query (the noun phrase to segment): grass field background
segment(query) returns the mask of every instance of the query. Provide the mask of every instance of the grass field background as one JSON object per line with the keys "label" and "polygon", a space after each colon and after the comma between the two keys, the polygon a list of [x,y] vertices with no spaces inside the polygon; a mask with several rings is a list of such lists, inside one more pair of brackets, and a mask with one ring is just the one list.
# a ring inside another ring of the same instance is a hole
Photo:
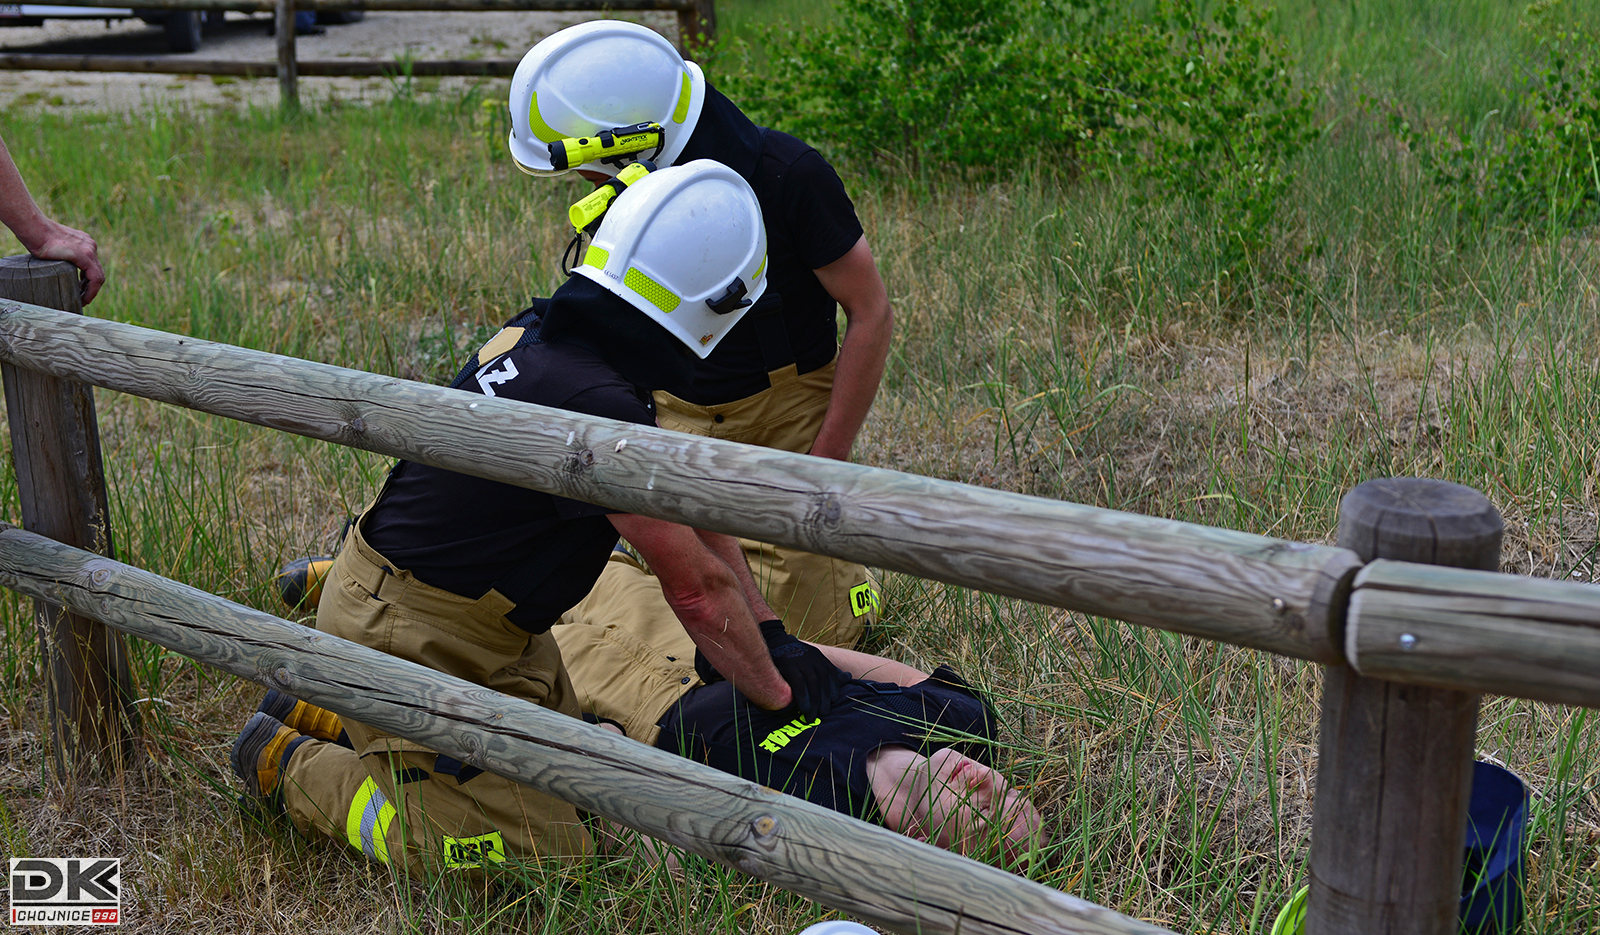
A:
{"label": "grass field background", "polygon": [[[1299,60],[1298,81],[1321,88],[1324,134],[1301,157],[1271,246],[1241,272],[1218,262],[1225,245],[1201,201],[1149,203],[1119,181],[1067,182],[1050,167],[1023,166],[999,184],[844,173],[899,313],[895,350],[855,458],[876,466],[1314,542],[1330,542],[1340,495],[1366,478],[1416,473],[1480,488],[1507,516],[1506,570],[1585,582],[1596,575],[1600,460],[1600,270],[1595,232],[1464,225],[1388,129],[1394,106],[1452,127],[1519,119],[1536,52],[1520,2],[1285,1],[1274,20]],[[0,113],[0,130],[48,213],[98,237],[111,278],[92,315],[436,383],[505,318],[558,284],[564,211],[581,187],[522,177],[505,156],[504,85],[462,95],[399,84],[391,101],[369,107],[319,103],[300,116],[176,107],[127,115],[36,110]],[[1045,809],[1053,842],[1034,879],[1183,932],[1261,933],[1305,874],[1321,673],[1307,664],[891,575],[885,620],[868,649],[928,667],[945,660],[998,696],[1013,773]],[[58,788],[44,778],[41,684],[28,605],[1,597],[0,838],[8,855],[122,854],[134,931],[793,933],[824,912],[742,875],[690,861],[683,876],[661,871],[636,847],[576,868],[523,868],[485,886],[398,881],[343,849],[241,818],[226,750],[261,690],[148,645],[135,646],[135,675],[151,748],[148,765],[113,787]],[[122,560],[270,611],[269,576],[287,558],[327,550],[344,519],[374,493],[385,459],[109,393],[97,394],[117,545]],[[1481,717],[1479,755],[1512,767],[1533,788],[1528,864],[1529,935],[1600,931],[1600,727],[1586,710],[1486,697]],[[726,31],[827,15],[810,4],[739,1],[720,5]],[[20,521],[10,469],[0,480],[0,516]]]}

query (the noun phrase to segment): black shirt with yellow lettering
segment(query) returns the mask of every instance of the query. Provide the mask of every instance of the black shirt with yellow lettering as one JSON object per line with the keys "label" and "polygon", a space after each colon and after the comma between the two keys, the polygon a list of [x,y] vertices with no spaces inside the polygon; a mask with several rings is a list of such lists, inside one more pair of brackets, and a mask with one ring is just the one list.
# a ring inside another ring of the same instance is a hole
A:
{"label": "black shirt with yellow lettering", "polygon": [[809,720],[793,712],[769,712],[756,707],[724,681],[689,691],[662,719],[658,747],[863,820],[882,823],[867,780],[866,761],[873,752],[886,745],[903,745],[925,755],[950,745],[988,765],[996,727],[989,707],[949,667],[941,666],[927,679],[910,687],[862,679],[851,680],[827,717]]}

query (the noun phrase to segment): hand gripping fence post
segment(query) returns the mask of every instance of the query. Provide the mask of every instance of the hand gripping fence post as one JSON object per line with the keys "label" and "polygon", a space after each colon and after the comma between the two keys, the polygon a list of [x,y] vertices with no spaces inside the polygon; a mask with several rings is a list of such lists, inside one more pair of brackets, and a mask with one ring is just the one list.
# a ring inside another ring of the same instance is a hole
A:
{"label": "hand gripping fence post", "polygon": [[[0,363],[24,528],[55,540],[110,557],[113,553],[106,493],[92,390],[87,385],[7,363]],[[54,766],[59,777],[111,772],[133,761],[138,728],[123,634],[91,618],[69,612],[56,603],[36,599],[35,610],[46,681]],[[80,313],[79,271],[69,263],[40,260],[26,255],[0,259],[0,297]]]}

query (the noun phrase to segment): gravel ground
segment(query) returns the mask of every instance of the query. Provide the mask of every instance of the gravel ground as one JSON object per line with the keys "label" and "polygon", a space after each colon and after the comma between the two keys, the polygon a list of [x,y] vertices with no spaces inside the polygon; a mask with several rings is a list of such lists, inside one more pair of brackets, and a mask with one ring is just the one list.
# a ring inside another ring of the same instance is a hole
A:
{"label": "gravel ground", "polygon": [[[374,12],[358,23],[328,27],[326,35],[297,37],[297,57],[303,60],[345,58],[391,60],[403,55],[416,59],[518,58],[532,45],[551,32],[599,14],[527,12],[510,13]],[[0,71],[0,108],[31,107],[71,110],[130,110],[152,105],[274,105],[278,100],[277,79],[237,79],[228,77],[29,71]],[[56,54],[166,56],[163,29],[135,20],[48,21],[41,27],[0,28],[0,51]],[[266,34],[271,16],[228,13],[225,22],[206,29],[200,51],[170,58],[276,61],[275,41]],[[390,93],[387,79],[300,78],[302,101],[335,96],[346,99],[381,97]],[[676,23],[673,13],[630,16],[676,39]],[[488,80],[503,84],[505,79],[439,79],[442,89]]]}

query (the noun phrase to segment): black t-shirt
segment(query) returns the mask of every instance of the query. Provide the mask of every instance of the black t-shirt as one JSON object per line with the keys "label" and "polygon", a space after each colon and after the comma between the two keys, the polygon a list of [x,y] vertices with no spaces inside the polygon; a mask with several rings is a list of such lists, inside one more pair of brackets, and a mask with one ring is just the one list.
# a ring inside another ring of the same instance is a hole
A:
{"label": "black t-shirt", "polygon": [[[590,590],[619,536],[606,516],[614,510],[541,492],[403,460],[396,466],[380,499],[364,517],[362,531],[368,543],[390,561],[430,585],[470,598],[477,598],[556,536],[561,543],[557,566],[538,589],[507,615],[513,622],[533,632],[542,632]],[[481,379],[467,379],[460,389],[639,424],[655,425],[649,394],[628,383],[594,353],[571,344],[534,342],[497,356],[477,371]],[[535,320],[531,312],[512,323]]]}
{"label": "black t-shirt", "polygon": [[866,820],[882,823],[867,776],[866,760],[884,745],[903,745],[925,755],[949,745],[987,765],[991,762],[989,751],[995,737],[995,722],[986,704],[949,668],[941,665],[927,680],[908,687],[862,679],[851,680],[828,716],[809,721],[793,712],[768,712],[756,707],[724,681],[690,691],[661,719],[658,747],[806,800]]}
{"label": "black t-shirt", "polygon": [[762,350],[763,305],[759,304],[725,336],[710,356],[697,364],[694,385],[676,395],[701,406],[743,399],[770,386],[766,373],[793,361],[802,374],[827,364],[837,353],[836,303],[812,271],[842,258],[864,233],[846,190],[833,168],[811,147],[789,134],[754,126],[724,95],[708,85],[705,105],[694,133],[676,162],[679,166],[695,158],[710,158],[728,165],[749,181],[760,203],[768,239],[768,291],[782,297],[782,329],[791,357],[769,362]]}

